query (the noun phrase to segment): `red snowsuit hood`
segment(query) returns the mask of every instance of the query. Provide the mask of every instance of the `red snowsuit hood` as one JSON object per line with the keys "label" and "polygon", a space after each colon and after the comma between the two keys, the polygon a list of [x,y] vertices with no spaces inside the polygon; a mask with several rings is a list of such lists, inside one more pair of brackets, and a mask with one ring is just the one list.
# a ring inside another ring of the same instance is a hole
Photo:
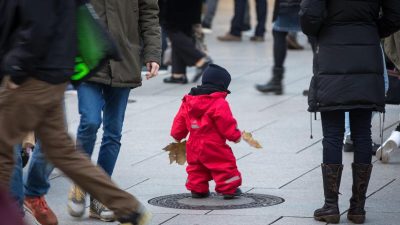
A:
{"label": "red snowsuit hood", "polygon": [[196,95],[198,96],[187,95],[183,98],[181,106],[176,116],[172,127],[171,134],[176,140],[180,140],[186,137],[189,131],[193,137],[199,135],[206,135],[208,139],[226,141],[227,138],[230,141],[236,141],[241,137],[241,133],[237,128],[237,123],[232,114],[228,103],[225,99],[228,94],[225,92],[217,92],[207,95]]}

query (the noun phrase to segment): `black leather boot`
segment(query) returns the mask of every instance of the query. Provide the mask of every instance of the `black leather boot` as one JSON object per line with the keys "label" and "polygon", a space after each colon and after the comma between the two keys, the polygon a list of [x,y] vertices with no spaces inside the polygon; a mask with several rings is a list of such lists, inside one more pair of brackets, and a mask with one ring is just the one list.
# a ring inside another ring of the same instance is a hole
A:
{"label": "black leather boot", "polygon": [[350,207],[348,211],[347,218],[351,221],[356,224],[363,224],[365,221],[365,215],[366,213],[364,208],[366,199],[366,194],[369,182],[372,169],[372,164],[359,164],[353,163],[352,166],[353,181],[352,192],[352,196],[350,200]]}
{"label": "black leather boot", "polygon": [[272,92],[276,94],[277,95],[282,95],[283,93],[283,88],[282,83],[284,71],[284,68],[273,67],[272,74],[273,75],[271,79],[267,84],[263,85],[256,85],[256,89],[261,92],[265,93]]}
{"label": "black leather boot", "polygon": [[338,164],[321,164],[323,180],[325,203],[322,208],[315,210],[314,215],[314,219],[319,221],[323,221],[329,223],[337,224],[340,220],[340,214],[338,206],[338,197],[343,166],[344,165]]}

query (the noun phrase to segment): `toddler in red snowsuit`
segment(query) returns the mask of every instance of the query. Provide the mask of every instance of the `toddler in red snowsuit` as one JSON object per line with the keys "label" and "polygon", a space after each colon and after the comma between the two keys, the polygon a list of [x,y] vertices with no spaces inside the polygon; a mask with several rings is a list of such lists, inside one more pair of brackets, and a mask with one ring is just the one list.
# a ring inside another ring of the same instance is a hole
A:
{"label": "toddler in red snowsuit", "polygon": [[241,132],[237,127],[237,123],[232,114],[228,103],[225,99],[230,92],[228,89],[231,79],[230,74],[223,68],[212,63],[205,71],[202,77],[202,85],[192,88],[189,94],[184,96],[181,106],[174,120],[171,132],[171,136],[179,141],[185,138],[190,133],[186,147],[188,164],[187,169],[188,177],[186,185],[187,189],[191,191],[192,197],[197,198],[209,197],[209,181],[214,180],[216,184],[216,192],[224,195],[224,199],[230,199],[240,195],[241,175],[236,166],[236,160],[230,147],[226,144],[226,140],[238,143],[241,139]]}

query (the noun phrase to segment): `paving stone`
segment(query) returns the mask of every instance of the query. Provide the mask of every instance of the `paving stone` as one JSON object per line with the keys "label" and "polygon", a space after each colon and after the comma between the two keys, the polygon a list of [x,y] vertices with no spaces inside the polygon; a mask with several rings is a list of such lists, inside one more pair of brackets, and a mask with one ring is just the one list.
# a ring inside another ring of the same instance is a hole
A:
{"label": "paving stone", "polygon": [[267,216],[249,216],[243,215],[239,216],[231,215],[201,215],[197,216],[187,215],[180,215],[165,223],[165,225],[213,225],[217,224],[232,225],[241,225],[245,224],[258,225],[264,225],[269,223],[274,220]]}

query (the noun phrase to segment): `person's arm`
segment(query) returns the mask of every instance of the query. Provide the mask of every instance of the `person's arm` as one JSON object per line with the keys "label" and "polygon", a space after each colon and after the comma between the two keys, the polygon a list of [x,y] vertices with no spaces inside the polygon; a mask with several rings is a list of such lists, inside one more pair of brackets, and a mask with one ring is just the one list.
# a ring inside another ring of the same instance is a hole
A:
{"label": "person's arm", "polygon": [[213,115],[213,119],[215,122],[217,128],[222,135],[228,140],[233,142],[237,142],[240,141],[241,137],[241,133],[239,129],[238,130],[238,126],[237,122],[233,116],[231,110],[227,101],[223,100],[224,101],[221,100],[218,105]]}
{"label": "person's arm", "polygon": [[382,3],[382,17],[377,21],[378,26],[379,34],[381,38],[384,38],[389,36],[400,29],[400,1],[398,0],[383,0]]}
{"label": "person's arm", "polygon": [[186,112],[184,108],[183,104],[182,104],[179,110],[174,119],[171,131],[171,135],[175,140],[180,141],[185,138],[188,134],[189,132],[186,125],[186,121],[184,115]]}
{"label": "person's arm", "polygon": [[161,63],[161,30],[158,17],[159,11],[158,0],[139,0],[139,25],[143,42],[144,52],[144,61],[146,64],[148,71],[146,75],[147,79],[156,76],[158,72],[159,66]]}
{"label": "person's arm", "polygon": [[299,12],[300,18],[301,26],[303,33],[309,36],[317,36],[324,22],[324,20],[326,16],[326,1],[324,0],[302,0],[300,14]]}
{"label": "person's arm", "polygon": [[24,79],[34,67],[36,63],[40,58],[44,57],[49,47],[49,44],[53,35],[53,31],[56,20],[56,13],[53,5],[55,4],[53,0],[22,0],[20,7],[21,12],[20,17],[21,18],[18,31],[15,36],[15,41],[10,51],[6,53],[2,62],[2,67],[5,73],[11,76],[11,80],[17,84],[21,83]]}

